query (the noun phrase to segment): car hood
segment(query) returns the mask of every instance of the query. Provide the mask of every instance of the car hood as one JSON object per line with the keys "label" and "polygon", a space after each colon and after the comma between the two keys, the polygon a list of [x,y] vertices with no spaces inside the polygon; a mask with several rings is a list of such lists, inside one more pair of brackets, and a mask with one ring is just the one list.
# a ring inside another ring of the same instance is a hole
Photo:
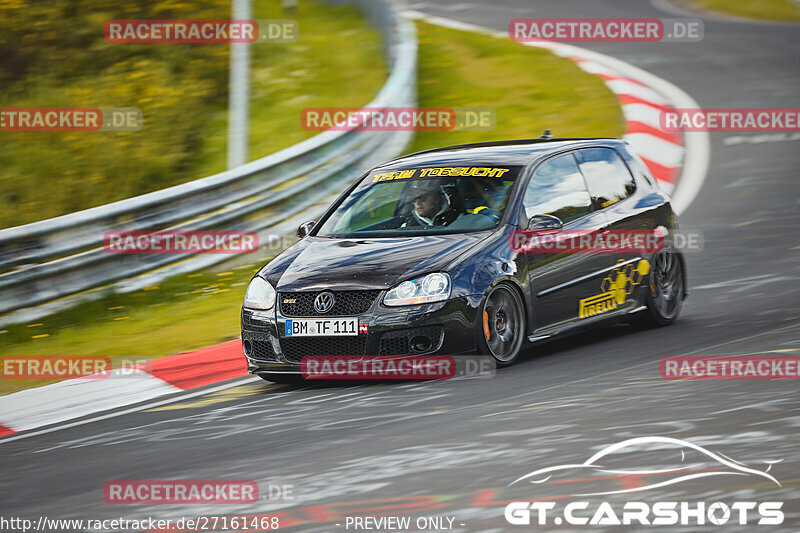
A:
{"label": "car hood", "polygon": [[375,239],[342,239],[307,237],[278,256],[262,270],[261,274],[279,291],[320,290],[326,288],[335,288],[341,290],[380,289],[389,288],[403,279],[445,269],[453,262],[491,234],[487,231],[465,234],[402,237]]}

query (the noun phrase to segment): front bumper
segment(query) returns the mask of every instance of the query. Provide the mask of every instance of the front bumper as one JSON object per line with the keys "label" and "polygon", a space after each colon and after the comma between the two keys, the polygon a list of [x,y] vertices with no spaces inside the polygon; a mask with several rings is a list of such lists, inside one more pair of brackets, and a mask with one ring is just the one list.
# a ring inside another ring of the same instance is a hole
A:
{"label": "front bumper", "polygon": [[287,317],[278,310],[263,312],[242,308],[241,319],[242,341],[249,372],[255,374],[299,374],[301,357],[312,355],[454,355],[476,353],[475,327],[480,297],[461,297],[431,304],[399,307],[389,307],[382,305],[382,293],[366,313],[357,315],[361,331],[358,336],[342,337],[317,336],[313,337],[287,338],[284,334]]}

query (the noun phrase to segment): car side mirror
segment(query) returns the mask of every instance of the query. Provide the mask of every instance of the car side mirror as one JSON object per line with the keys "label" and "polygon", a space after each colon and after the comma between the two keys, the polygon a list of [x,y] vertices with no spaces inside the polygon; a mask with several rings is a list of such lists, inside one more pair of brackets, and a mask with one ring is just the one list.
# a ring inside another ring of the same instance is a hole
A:
{"label": "car side mirror", "polygon": [[301,224],[298,228],[297,233],[297,237],[302,239],[310,233],[314,227],[316,223],[315,221],[308,221]]}
{"label": "car side mirror", "polygon": [[527,229],[535,231],[560,231],[563,227],[563,223],[558,217],[545,214],[536,214],[529,219]]}

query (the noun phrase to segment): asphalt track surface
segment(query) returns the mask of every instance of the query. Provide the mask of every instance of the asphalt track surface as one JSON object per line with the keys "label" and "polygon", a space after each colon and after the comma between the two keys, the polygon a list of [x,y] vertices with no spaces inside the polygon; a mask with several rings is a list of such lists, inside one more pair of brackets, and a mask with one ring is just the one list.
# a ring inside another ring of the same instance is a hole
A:
{"label": "asphalt track surface", "polygon": [[[751,465],[782,459],[770,470],[781,486],[754,476],[711,476],[637,494],[600,497],[608,502],[643,501],[783,501],[784,525],[669,526],[654,529],[665,531],[800,531],[800,394],[796,381],[665,381],[659,378],[659,359],[679,355],[800,355],[800,276],[798,268],[800,213],[800,141],[799,136],[713,133],[710,168],[703,189],[682,217],[682,227],[704,232],[705,251],[687,256],[690,290],[681,319],[671,327],[644,331],[621,325],[536,347],[519,364],[492,377],[437,382],[298,387],[268,384],[254,378],[243,378],[237,386],[117,417],[0,444],[0,516],[98,519],[283,513],[281,531],[345,531],[346,515],[405,514],[415,519],[436,514],[453,518],[452,531],[546,530],[556,526],[510,526],[503,518],[504,501],[616,490],[648,482],[637,477],[614,476],[586,481],[574,477],[558,485],[508,484],[533,469],[583,461],[603,447],[629,438],[657,435],[687,440]],[[800,75],[800,26],[705,19],[705,39],[698,43],[580,44],[637,65],[681,87],[704,107],[796,108]],[[410,4],[418,11],[502,30],[516,17],[674,17],[682,15],[639,0],[443,2],[429,1]],[[109,505],[102,496],[106,481],[135,479],[257,480],[263,494],[257,505]],[[268,499],[269,484],[293,486],[293,499]],[[643,454],[625,466],[652,468],[652,457]],[[643,526],[621,526],[611,530],[646,530]],[[603,529],[574,526],[572,530]]]}

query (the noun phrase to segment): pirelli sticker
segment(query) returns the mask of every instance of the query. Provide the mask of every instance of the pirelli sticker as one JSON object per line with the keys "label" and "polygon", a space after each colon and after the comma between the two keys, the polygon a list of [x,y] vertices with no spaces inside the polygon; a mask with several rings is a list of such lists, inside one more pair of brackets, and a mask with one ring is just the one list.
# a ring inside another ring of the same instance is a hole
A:
{"label": "pirelli sticker", "polygon": [[616,292],[606,292],[584,299],[580,300],[579,313],[579,318],[586,318],[609,311],[616,309],[619,304]]}
{"label": "pirelli sticker", "polygon": [[639,285],[646,277],[650,270],[650,263],[644,258],[635,263],[626,264],[616,268],[605,278],[601,282],[601,293],[579,301],[579,319],[587,318],[614,310],[623,305],[635,287]]}
{"label": "pirelli sticker", "polygon": [[433,167],[425,168],[403,169],[373,174],[372,182],[379,182],[417,178],[440,177],[476,177],[499,178],[505,180],[511,180],[515,178],[519,171],[519,167],[509,167],[472,166],[468,167]]}

